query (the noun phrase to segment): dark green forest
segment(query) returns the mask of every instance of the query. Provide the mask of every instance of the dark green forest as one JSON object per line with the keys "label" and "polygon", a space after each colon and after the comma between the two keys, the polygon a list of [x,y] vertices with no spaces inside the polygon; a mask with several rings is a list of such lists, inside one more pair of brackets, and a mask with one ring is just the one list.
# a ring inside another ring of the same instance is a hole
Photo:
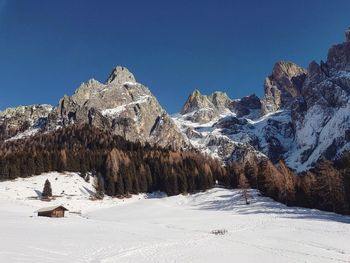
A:
{"label": "dark green forest", "polygon": [[48,133],[41,133],[29,138],[4,142],[0,142],[0,180],[9,180],[21,177],[27,177],[51,171],[64,171],[79,172],[84,178],[91,172],[98,180],[98,191],[102,194],[121,197],[142,192],[162,191],[170,195],[175,195],[183,193],[193,193],[212,188],[217,180],[223,187],[234,188],[242,185],[242,181],[247,182],[249,187],[258,189],[265,195],[291,206],[300,206],[314,208],[346,214],[350,214],[350,153],[345,154],[340,160],[333,162],[322,158],[314,169],[303,174],[296,175],[281,160],[277,165],[273,165],[267,158],[254,163],[247,162],[243,165],[236,162],[228,162],[224,165],[219,161],[214,159],[195,150],[188,150],[176,151],[170,148],[163,148],[127,141],[121,137],[88,125],[73,125]]}

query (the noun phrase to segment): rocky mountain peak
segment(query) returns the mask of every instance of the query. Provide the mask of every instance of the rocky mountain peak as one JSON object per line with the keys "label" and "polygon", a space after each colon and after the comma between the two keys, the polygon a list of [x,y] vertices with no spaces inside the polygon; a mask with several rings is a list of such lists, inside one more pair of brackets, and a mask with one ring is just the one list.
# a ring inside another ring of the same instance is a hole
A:
{"label": "rocky mountain peak", "polygon": [[0,111],[0,118],[9,118],[11,117],[24,115],[30,117],[34,115],[38,115],[42,114],[44,115],[48,112],[52,110],[53,106],[46,104],[32,104],[34,105],[20,106],[12,108],[8,108],[3,111]]}
{"label": "rocky mountain peak", "polygon": [[306,72],[306,70],[300,67],[296,64],[292,62],[288,61],[279,61],[274,65],[272,73],[272,78],[276,80],[277,81],[281,81],[285,78],[290,79],[296,76],[307,73]]}
{"label": "rocky mountain peak", "polygon": [[114,68],[110,76],[105,84],[94,80],[90,80],[80,85],[72,96],[64,96],[60,101],[54,113],[50,116],[49,121],[48,129],[53,129],[56,127],[85,123],[102,129],[111,131],[113,134],[120,135],[131,141],[147,142],[153,145],[164,146],[171,146],[178,149],[187,146],[183,136],[168,114],[164,110],[148,88],[136,81],[134,76],[127,68],[118,66]]}
{"label": "rocky mountain peak", "polygon": [[194,111],[197,110],[205,108],[212,108],[213,106],[211,102],[206,95],[202,95],[199,90],[195,89],[190,95],[184,105],[181,111],[181,114],[186,114]]}
{"label": "rocky mountain peak", "polygon": [[349,42],[350,42],[350,27],[345,31],[346,41]]}
{"label": "rocky mountain peak", "polygon": [[206,95],[202,95],[198,90],[194,90],[188,98],[182,109],[180,113],[183,115],[191,113],[191,116],[187,117],[192,121],[200,123],[205,123],[210,121],[216,118],[224,111],[228,108],[232,100],[228,97],[226,93],[217,91],[208,96]]}
{"label": "rocky mountain peak", "polygon": [[254,94],[252,94],[252,95],[244,97],[238,100],[234,100],[230,103],[229,107],[231,111],[235,112],[237,117],[239,118],[243,117],[252,118],[256,118],[260,116],[261,102],[259,98]]}
{"label": "rocky mountain peak", "polygon": [[42,129],[46,124],[48,115],[52,112],[53,108],[51,105],[43,104],[34,104],[36,105],[22,106],[13,108],[9,108],[5,110],[0,112],[0,141],[12,138],[17,138],[29,136],[31,135],[31,133]]}
{"label": "rocky mountain peak", "polygon": [[280,61],[275,64],[271,75],[265,79],[264,88],[265,93],[264,97],[262,101],[262,114],[266,114],[272,112],[274,112],[287,105],[291,102],[292,98],[299,96],[301,91],[302,85],[305,79],[307,71],[294,63],[287,61]]}
{"label": "rocky mountain peak", "polygon": [[209,96],[209,99],[218,110],[221,111],[228,107],[231,101],[231,100],[225,92],[215,91],[214,93]]}
{"label": "rocky mountain peak", "polygon": [[134,76],[126,67],[118,66],[112,70],[112,71],[109,77],[108,76],[107,84],[111,83],[115,83],[122,84],[128,82],[136,82],[136,80]]}
{"label": "rocky mountain peak", "polygon": [[193,97],[198,97],[202,96],[202,95],[198,89],[195,89],[190,96]]}
{"label": "rocky mountain peak", "polygon": [[346,38],[346,42],[335,45],[330,48],[328,53],[326,65],[329,68],[328,73],[332,74],[336,72],[337,71],[350,71],[350,29],[349,29],[345,31]]}

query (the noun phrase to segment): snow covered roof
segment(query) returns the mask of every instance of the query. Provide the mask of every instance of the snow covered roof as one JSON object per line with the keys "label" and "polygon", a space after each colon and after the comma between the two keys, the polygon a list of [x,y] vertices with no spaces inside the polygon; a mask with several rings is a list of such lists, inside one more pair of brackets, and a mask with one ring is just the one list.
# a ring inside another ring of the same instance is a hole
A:
{"label": "snow covered roof", "polygon": [[56,206],[46,207],[40,209],[34,212],[49,212],[54,210],[58,208],[62,208],[66,211],[68,211],[68,209],[67,209],[61,205]]}

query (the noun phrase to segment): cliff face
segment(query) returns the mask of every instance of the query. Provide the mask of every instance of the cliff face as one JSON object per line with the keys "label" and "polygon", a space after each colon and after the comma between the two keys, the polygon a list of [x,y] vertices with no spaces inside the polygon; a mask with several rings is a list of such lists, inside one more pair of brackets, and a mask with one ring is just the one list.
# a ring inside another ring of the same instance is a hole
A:
{"label": "cliff face", "polygon": [[264,115],[282,109],[290,104],[293,99],[300,96],[303,83],[306,76],[306,71],[292,62],[281,61],[275,64],[271,75],[265,79],[264,88],[265,95],[262,101],[262,114]]}
{"label": "cliff face", "polygon": [[231,103],[231,99],[227,95],[226,93],[220,92],[215,92],[209,96],[203,95],[196,89],[188,98],[183,107],[181,111],[181,115],[186,115],[186,119],[195,122],[202,123],[206,123],[213,120],[217,118],[228,109],[229,104]]}
{"label": "cliff face", "polygon": [[[274,162],[284,159],[290,167],[298,171],[308,170],[322,156],[332,159],[338,158],[344,151],[350,150],[350,30],[346,30],[346,42],[331,47],[328,53],[327,61],[318,63],[312,62],[306,70],[291,62],[282,61],[275,64],[271,75],[265,79],[264,88],[264,96],[261,101],[253,95],[239,100],[231,100],[225,111],[213,118],[201,119],[187,118],[183,111],[178,115],[174,116],[175,121],[193,144],[204,151],[224,160],[234,159],[239,160],[255,154],[256,157],[266,156]],[[208,105],[201,104],[204,109]]]}
{"label": "cliff face", "polygon": [[[183,136],[167,113],[160,105],[157,100],[145,86],[137,82],[132,73],[124,67],[116,67],[111,73],[106,83],[100,83],[99,81],[92,79],[82,84],[75,92],[72,96],[64,96],[59,102],[56,108],[47,106],[43,111],[42,106],[26,107],[23,114],[19,114],[16,112],[22,112],[21,108],[4,111],[0,116],[4,116],[2,122],[8,125],[15,119],[18,123],[16,130],[17,133],[24,133],[28,128],[19,125],[31,119],[32,127],[41,116],[45,119],[40,128],[40,130],[50,131],[65,126],[83,123],[87,123],[103,129],[107,129],[132,141],[146,142],[164,147],[171,146],[178,149],[187,146]],[[6,132],[6,138],[10,138],[16,133]],[[29,115],[30,111],[33,116]]]}
{"label": "cliff face", "polygon": [[1,112],[0,113],[0,141],[9,139],[14,138],[19,138],[22,136],[29,136],[34,133],[42,129],[47,123],[47,118],[53,107],[49,105],[32,105],[28,106],[21,106],[14,108],[9,108]]}
{"label": "cliff face", "polygon": [[292,110],[292,119],[295,130],[295,144],[294,155],[287,158],[292,162],[301,162],[305,167],[309,166],[318,159],[320,155],[333,159],[339,157],[343,151],[350,149],[350,42],[348,32],[347,33],[347,41],[341,44],[335,45],[329,50],[326,62],[321,61],[321,63],[311,62],[308,69],[308,74],[301,91],[301,98],[295,102],[295,106]]}
{"label": "cliff face", "polygon": [[137,82],[132,73],[124,67],[116,67],[112,72],[105,84],[92,80],[82,84],[71,97],[65,96],[61,99],[55,113],[56,117],[51,121],[63,126],[76,123],[88,123],[103,129],[109,129],[114,133],[125,137],[127,140],[134,141],[146,142],[164,147],[171,146],[178,149],[186,145],[184,138],[164,109],[163,109],[147,87]]}

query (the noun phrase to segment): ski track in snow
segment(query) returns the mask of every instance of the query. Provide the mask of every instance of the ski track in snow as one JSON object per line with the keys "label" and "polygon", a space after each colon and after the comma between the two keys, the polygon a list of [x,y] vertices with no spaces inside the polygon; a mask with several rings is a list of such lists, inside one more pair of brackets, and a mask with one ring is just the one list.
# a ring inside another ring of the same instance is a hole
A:
{"label": "ski track in snow", "polygon": [[[167,197],[160,193],[150,194],[141,194],[128,199],[118,199],[106,198],[101,201],[90,201],[89,196],[94,190],[91,183],[87,183],[75,173],[47,173],[39,176],[11,181],[0,182],[0,262],[98,262],[102,263],[123,262],[276,262],[350,262],[350,217],[303,208],[287,207],[268,198],[261,197],[258,192],[251,190],[251,205],[245,205],[239,191],[217,188],[191,195]],[[68,214],[66,218],[57,219],[37,217],[34,211],[38,208],[56,204],[65,204],[72,211],[81,211],[82,215]],[[60,196],[49,203],[36,200],[32,197],[41,191],[46,178],[51,181],[53,192]],[[224,235],[213,235],[211,231],[225,228],[228,232]]]}

